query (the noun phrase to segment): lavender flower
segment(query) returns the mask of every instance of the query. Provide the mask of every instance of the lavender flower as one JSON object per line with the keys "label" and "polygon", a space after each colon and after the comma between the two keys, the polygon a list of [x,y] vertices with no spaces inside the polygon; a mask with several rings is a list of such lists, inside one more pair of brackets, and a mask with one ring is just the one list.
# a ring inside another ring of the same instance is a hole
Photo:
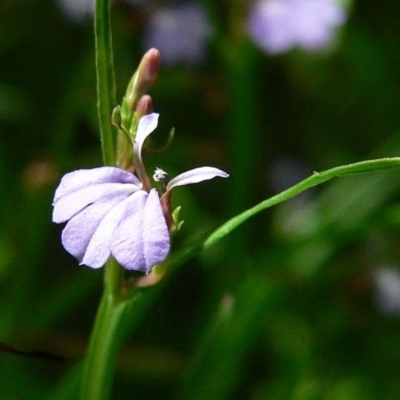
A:
{"label": "lavender flower", "polygon": [[[141,155],[144,142],[157,126],[159,114],[153,113],[140,118],[134,145],[135,166],[138,177],[127,171],[113,167],[104,167],[74,171],[65,175],[56,190],[53,205],[53,222],[58,223],[68,222],[62,233],[62,244],[66,250],[83,264],[93,268],[101,268],[111,255],[126,269],[149,273],[152,267],[165,260],[170,251],[170,236],[165,212],[156,189],[150,188]],[[204,167],[191,170],[177,176],[166,184],[164,196],[169,196],[171,190],[175,187],[199,182],[217,177],[228,177],[227,173],[212,167]],[[158,177],[163,178],[165,173],[158,173]]]}
{"label": "lavender flower", "polygon": [[88,18],[93,17],[94,11],[94,6],[95,0],[56,0],[56,1],[66,17],[72,21],[77,22],[81,22]]}
{"label": "lavender flower", "polygon": [[376,268],[373,272],[372,276],[375,292],[375,299],[374,299],[378,309],[385,314],[392,316],[400,316],[400,274],[399,269],[395,266],[383,266]]}
{"label": "lavender flower", "polygon": [[145,49],[153,47],[158,48],[163,56],[163,62],[170,66],[181,63],[189,65],[195,65],[202,61],[205,57],[207,40],[211,37],[212,30],[205,11],[200,5],[192,4],[185,4],[172,8],[160,8],[155,10],[150,19],[144,35],[144,39],[143,44]]}
{"label": "lavender flower", "polygon": [[259,0],[252,6],[248,20],[247,26],[247,30],[250,37],[258,46],[267,52],[273,54],[282,53],[288,51],[297,45],[305,50],[314,51],[322,49],[328,45],[333,39],[333,29],[345,22],[345,12],[336,0]]}

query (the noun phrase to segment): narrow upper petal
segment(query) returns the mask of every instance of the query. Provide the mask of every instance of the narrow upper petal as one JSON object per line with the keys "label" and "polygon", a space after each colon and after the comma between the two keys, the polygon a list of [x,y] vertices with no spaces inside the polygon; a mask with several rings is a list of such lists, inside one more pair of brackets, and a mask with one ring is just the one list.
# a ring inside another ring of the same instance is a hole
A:
{"label": "narrow upper petal", "polygon": [[158,113],[151,113],[140,118],[134,144],[135,156],[136,158],[137,156],[141,157],[141,153],[143,145],[147,137],[157,128],[159,115]]}
{"label": "narrow upper petal", "polygon": [[220,177],[225,178],[229,177],[229,174],[219,169],[212,167],[199,167],[201,168],[196,168],[185,172],[181,174],[170,180],[167,186],[168,191],[174,188],[174,187],[198,183],[202,181],[212,179],[216,177]]}
{"label": "narrow upper petal", "polygon": [[97,168],[77,170],[64,175],[55,193],[53,204],[55,204],[61,197],[80,189],[91,185],[103,183],[130,183],[136,185],[141,189],[141,184],[137,177],[131,173],[121,169],[113,167],[101,167]]}
{"label": "narrow upper petal", "polygon": [[136,172],[141,182],[143,182],[145,190],[150,190],[150,184],[146,172],[142,157],[142,151],[143,145],[146,139],[155,129],[157,127],[159,114],[155,113],[151,113],[142,117],[139,121],[138,127],[135,138],[133,147],[135,168],[136,168]]}
{"label": "narrow upper petal", "polygon": [[141,192],[140,199],[134,204],[129,204],[124,218],[116,229],[111,247],[111,253],[122,266],[126,269],[140,271],[146,273],[150,272],[151,268],[165,260],[168,255],[170,247],[170,238],[167,225],[161,207],[160,201],[157,193],[154,188],[148,195],[146,192]]}

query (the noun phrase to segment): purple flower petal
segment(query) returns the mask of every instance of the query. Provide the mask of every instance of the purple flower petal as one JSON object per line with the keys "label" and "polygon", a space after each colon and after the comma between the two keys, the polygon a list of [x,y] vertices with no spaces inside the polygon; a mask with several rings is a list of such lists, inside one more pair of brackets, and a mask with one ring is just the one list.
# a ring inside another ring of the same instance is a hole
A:
{"label": "purple flower petal", "polygon": [[101,184],[95,184],[79,189],[60,198],[57,201],[54,205],[53,214],[53,222],[60,223],[64,222],[70,219],[89,205],[99,200],[117,197],[124,198],[135,192],[140,190],[136,185],[125,183],[103,183]]}
{"label": "purple flower petal", "polygon": [[170,180],[167,186],[168,191],[175,187],[180,186],[191,184],[198,183],[202,181],[212,179],[215,177],[219,177],[226,178],[230,175],[219,169],[212,167],[199,167],[201,168],[196,168],[185,172],[181,174]]}
{"label": "purple flower petal", "polygon": [[98,225],[92,236],[88,245],[81,263],[93,268],[100,268],[105,264],[111,253],[111,244],[116,229],[125,216],[127,208],[131,205],[133,207],[137,206],[140,213],[141,201],[142,195],[147,193],[140,191],[133,193],[133,194],[116,205],[107,213]]}
{"label": "purple flower petal", "polygon": [[142,148],[145,141],[148,136],[157,128],[159,115],[158,113],[151,113],[140,118],[137,131],[135,138],[135,145],[134,143],[135,151],[135,157],[141,157]]}
{"label": "purple flower petal", "polygon": [[259,1],[252,7],[248,22],[248,31],[250,36],[258,46],[271,53],[277,53],[287,51],[293,44],[290,27],[286,21],[287,5],[283,2],[276,1],[272,2]]}
{"label": "purple flower petal", "polygon": [[149,190],[150,185],[142,158],[142,148],[144,143],[146,139],[155,129],[157,127],[159,114],[155,113],[151,113],[140,118],[138,125],[133,147],[136,172],[140,180],[144,183],[146,190]]}
{"label": "purple flower petal", "polygon": [[127,197],[125,193],[118,196],[114,194],[110,194],[90,205],[69,220],[62,233],[62,244],[67,251],[81,262],[85,255],[86,251],[91,239],[102,220],[108,212],[111,212],[115,206]]}
{"label": "purple flower petal", "polygon": [[306,49],[313,50],[319,49],[327,45],[332,39],[332,28],[345,22],[345,16],[343,10],[334,1],[308,0],[306,2],[296,3],[293,8],[293,14],[297,15],[296,22],[296,32],[292,32],[294,37],[297,33],[297,43]]}
{"label": "purple flower petal", "polygon": [[333,0],[260,0],[255,3],[251,9],[248,21],[247,27],[249,35],[254,41],[259,46],[266,51],[273,54],[285,52],[298,45],[308,50],[316,50],[321,49],[330,43],[333,37],[333,28],[344,23],[346,18],[343,9],[337,1]]}
{"label": "purple flower petal", "polygon": [[111,167],[98,167],[100,168],[78,170],[65,174],[56,190],[53,202],[54,206],[60,198],[68,194],[91,185],[103,183],[132,183],[140,188],[142,187],[140,182],[135,175],[119,168]]}
{"label": "purple flower petal", "polygon": [[161,206],[159,196],[156,190],[152,189],[149,194],[143,213],[143,240],[146,262],[149,272],[151,267],[164,261],[169,254],[170,246],[170,236],[166,221]]}
{"label": "purple flower petal", "polygon": [[140,205],[138,200],[133,204],[129,204],[124,218],[116,229],[111,246],[111,252],[114,257],[124,268],[149,273],[153,266],[160,263],[165,260],[168,255],[170,247],[170,237],[164,216],[162,212],[160,201],[156,190],[153,188],[147,196],[147,192],[140,192]]}

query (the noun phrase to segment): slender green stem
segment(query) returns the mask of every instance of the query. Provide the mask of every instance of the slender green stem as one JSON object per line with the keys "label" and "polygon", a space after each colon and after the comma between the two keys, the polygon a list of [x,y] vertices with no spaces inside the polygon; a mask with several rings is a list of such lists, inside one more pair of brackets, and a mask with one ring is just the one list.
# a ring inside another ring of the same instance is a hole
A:
{"label": "slender green stem", "polygon": [[[231,163],[231,173],[235,178],[228,181],[228,193],[235,193],[235,196],[228,195],[226,207],[230,215],[238,214],[242,210],[250,206],[252,201],[252,194],[255,187],[254,180],[248,178],[254,175],[259,149],[255,124],[257,110],[256,97],[254,88],[257,87],[256,78],[256,68],[255,51],[247,42],[239,39],[231,42],[230,52],[225,65],[230,102],[230,116],[227,122],[229,136],[228,145]],[[231,254],[229,262],[234,265],[241,262],[245,256],[251,236],[250,226],[245,226],[243,233],[235,232],[229,237],[230,245],[234,250]]]}
{"label": "slender green stem", "polygon": [[319,173],[314,171],[313,175],[288,189],[270,198],[265,200],[253,207],[232,218],[221,226],[206,239],[203,244],[203,250],[211,246],[235,229],[247,220],[260,212],[268,208],[283,202],[299,194],[304,191],[334,178],[354,174],[356,174],[400,167],[400,157],[393,157],[359,162],[337,167]]}
{"label": "slender green stem", "polygon": [[94,22],[95,38],[96,60],[97,87],[98,105],[98,114],[99,118],[103,159],[105,165],[114,166],[116,161],[115,142],[115,136],[114,129],[111,123],[111,118],[112,112],[116,104],[114,66],[112,48],[111,20],[110,17],[110,4],[109,0],[96,0],[95,7],[95,15]]}
{"label": "slender green stem", "polygon": [[126,320],[132,306],[140,295],[140,291],[136,293],[136,297],[123,301],[119,298],[106,290],[103,295],[98,311],[93,329],[87,357],[85,363],[81,384],[80,398],[83,400],[105,400],[110,399],[114,372],[121,335],[121,328]]}
{"label": "slender green stem", "polygon": [[[83,400],[105,400],[110,398],[115,365],[120,342],[122,338],[121,333],[125,318],[140,292],[135,293],[130,297],[122,298],[122,293],[124,277],[122,269],[112,257],[105,267],[104,283],[105,287],[92,332],[88,350],[84,363],[79,397]],[[111,121],[112,111],[116,104],[114,71],[112,47],[110,12],[110,5],[109,0],[96,0],[95,7],[95,20],[94,27],[95,33],[98,112],[104,165],[114,166],[116,162],[115,137]]]}
{"label": "slender green stem", "polygon": [[253,216],[266,209],[283,202],[313,187],[337,177],[341,177],[349,175],[376,171],[394,168],[400,168],[400,157],[394,157],[392,158],[386,158],[364,161],[337,167],[319,173],[314,171],[314,174],[290,188],[272,197],[267,199],[247,210],[232,218],[217,228],[214,232],[183,248],[175,252],[168,261],[170,268],[176,268],[197,255],[204,250],[214,245]]}
{"label": "slender green stem", "polygon": [[109,292],[113,296],[117,297],[121,295],[124,287],[124,271],[114,258],[110,257],[105,266],[104,280],[104,284],[105,290]]}

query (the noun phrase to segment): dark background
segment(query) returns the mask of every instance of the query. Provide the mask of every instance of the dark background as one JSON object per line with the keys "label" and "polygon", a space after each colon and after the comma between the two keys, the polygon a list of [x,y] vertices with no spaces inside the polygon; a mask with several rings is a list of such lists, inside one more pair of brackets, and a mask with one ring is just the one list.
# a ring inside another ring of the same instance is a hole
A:
{"label": "dark background", "polygon": [[[136,309],[116,370],[115,399],[260,399],[392,400],[400,398],[400,272],[399,268],[400,208],[400,170],[344,178],[325,184],[255,217],[214,247],[167,276]],[[356,1],[349,10],[348,21],[338,33],[337,43],[329,53],[309,54],[300,50],[277,56],[266,55],[232,27],[231,1],[204,2],[215,30],[202,63],[162,66],[160,79],[150,94],[161,119],[155,140],[162,146],[171,127],[176,129],[176,139],[168,152],[148,157],[149,170],[158,165],[173,175],[200,165],[213,165],[230,172],[230,180],[217,180],[174,191],[174,204],[183,206],[181,215],[186,222],[174,241],[175,248],[217,226],[234,215],[316,172],[364,159],[400,155],[400,23],[400,2],[382,3],[370,0]],[[90,16],[78,22],[67,18],[53,1],[45,0],[1,0],[0,7],[0,391],[2,399],[74,399],[79,370],[102,289],[102,272],[82,267],[60,245],[61,226],[51,224],[52,196],[61,176],[71,170],[102,165],[96,109],[93,27]],[[142,39],[152,11],[116,0],[112,11],[118,102],[144,51]]]}

